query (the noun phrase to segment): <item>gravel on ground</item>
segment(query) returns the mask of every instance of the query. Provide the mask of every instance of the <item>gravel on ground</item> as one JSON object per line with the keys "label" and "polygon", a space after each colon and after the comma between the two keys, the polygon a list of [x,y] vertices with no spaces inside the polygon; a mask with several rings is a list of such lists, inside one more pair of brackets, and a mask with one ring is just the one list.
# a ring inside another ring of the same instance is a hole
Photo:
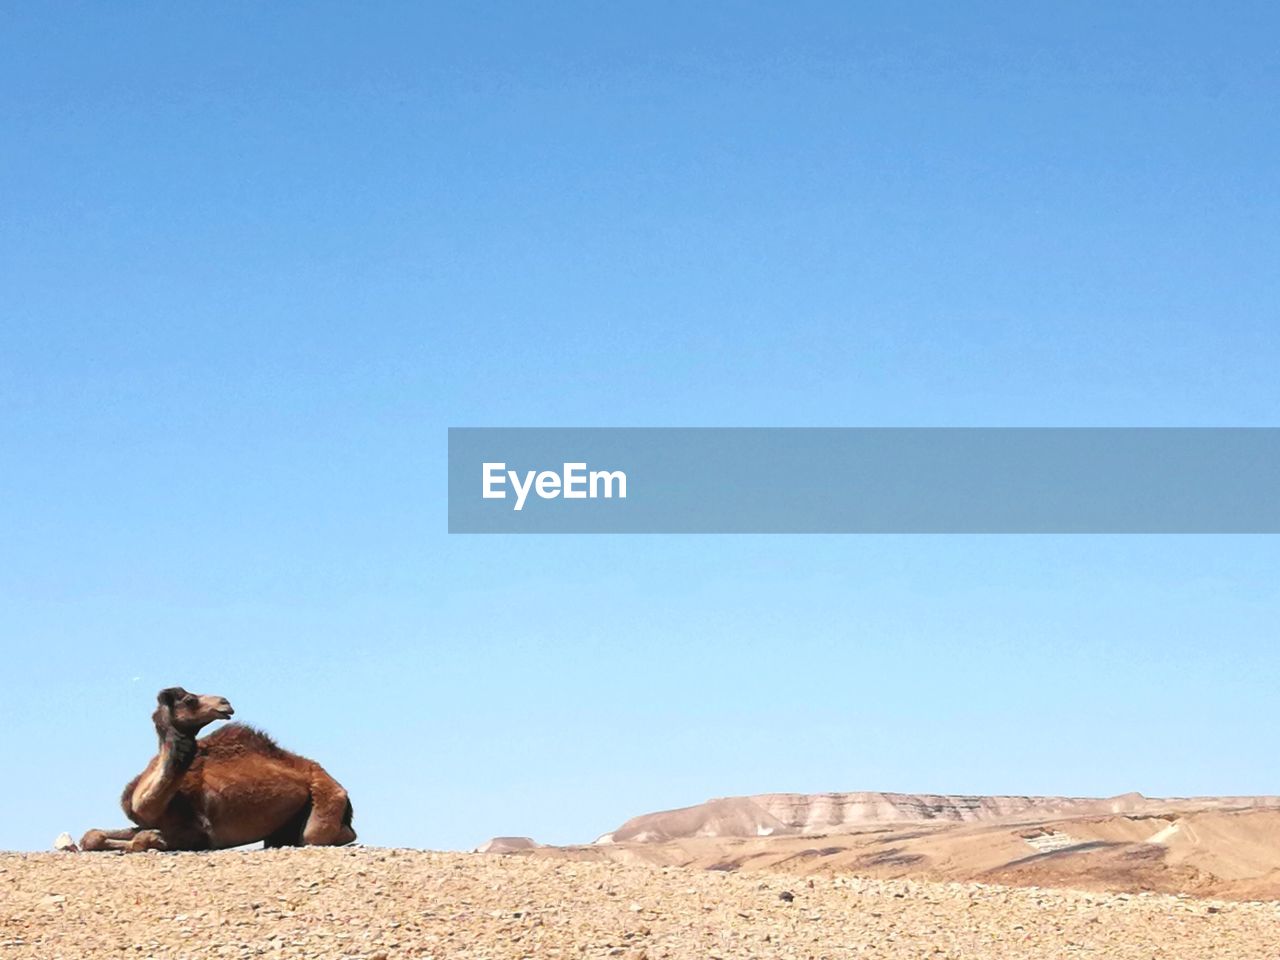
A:
{"label": "gravel on ground", "polygon": [[807,878],[503,856],[366,848],[314,848],[165,854],[0,854],[0,959],[300,957],[387,960],[394,958],[699,958],[874,958],[919,960],[1095,957],[1105,960],[1169,958],[1236,960],[1275,958],[1280,950],[1280,902],[1216,902],[1157,894],[1113,894],[847,877]]}

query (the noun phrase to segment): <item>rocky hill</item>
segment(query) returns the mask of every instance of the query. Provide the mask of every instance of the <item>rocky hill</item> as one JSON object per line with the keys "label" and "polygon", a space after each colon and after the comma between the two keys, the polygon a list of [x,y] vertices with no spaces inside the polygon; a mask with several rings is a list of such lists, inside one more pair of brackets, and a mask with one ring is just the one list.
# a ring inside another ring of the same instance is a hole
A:
{"label": "rocky hill", "polygon": [[1023,819],[1032,820],[1086,816],[1155,814],[1172,809],[1251,809],[1280,807],[1280,797],[1148,798],[1137,792],[1106,798],[909,794],[881,792],[844,792],[817,794],[777,793],[714,799],[698,805],[637,816],[596,840],[597,844],[663,842],[680,839],[711,837],[725,838],[811,836],[857,830],[876,824],[913,823],[990,823]]}
{"label": "rocky hill", "polygon": [[804,875],[857,876],[1072,887],[1103,891],[1158,891],[1246,899],[1280,899],[1280,797],[1149,798],[1135,793],[1109,798],[930,795],[861,792],[822,794],[772,794],[718,799],[690,807],[638,816],[590,845],[540,848],[531,854],[547,858],[691,867],[728,872],[776,872]]}

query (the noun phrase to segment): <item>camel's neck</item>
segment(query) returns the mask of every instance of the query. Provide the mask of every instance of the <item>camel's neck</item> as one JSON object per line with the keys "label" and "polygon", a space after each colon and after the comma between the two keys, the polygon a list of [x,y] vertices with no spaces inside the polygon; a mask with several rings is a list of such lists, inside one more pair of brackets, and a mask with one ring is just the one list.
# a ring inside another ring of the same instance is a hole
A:
{"label": "camel's neck", "polygon": [[156,718],[156,729],[159,741],[159,754],[136,784],[131,799],[135,820],[144,825],[156,822],[163,814],[169,802],[180,787],[183,777],[196,755],[196,740],[194,735],[182,732]]}
{"label": "camel's neck", "polygon": [[194,735],[179,731],[172,727],[157,727],[161,767],[166,775],[180,775],[191,765],[196,753],[196,739]]}

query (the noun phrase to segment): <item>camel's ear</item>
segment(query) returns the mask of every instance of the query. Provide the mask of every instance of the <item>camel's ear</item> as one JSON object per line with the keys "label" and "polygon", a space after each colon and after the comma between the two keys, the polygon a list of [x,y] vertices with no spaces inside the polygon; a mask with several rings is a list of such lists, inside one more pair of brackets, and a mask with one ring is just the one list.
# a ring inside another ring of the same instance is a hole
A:
{"label": "camel's ear", "polygon": [[172,708],[176,702],[186,696],[186,690],[180,687],[172,687],[161,690],[157,695],[157,702],[163,707]]}

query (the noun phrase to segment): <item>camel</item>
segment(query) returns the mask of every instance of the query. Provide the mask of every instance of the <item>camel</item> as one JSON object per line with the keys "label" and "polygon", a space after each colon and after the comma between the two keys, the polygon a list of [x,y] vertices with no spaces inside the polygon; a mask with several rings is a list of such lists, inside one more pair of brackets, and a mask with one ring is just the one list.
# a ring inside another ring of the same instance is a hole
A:
{"label": "camel", "polygon": [[80,841],[81,851],[205,850],[222,849],[263,841],[264,847],[349,844],[357,837],[351,826],[353,811],[346,790],[315,762],[282,749],[267,735],[247,725],[231,723],[198,740],[196,735],[210,723],[230,718],[234,712],[226,697],[193,694],[178,686],[160,690],[153,718],[160,748],[146,768],[125,787],[120,801],[124,811],[136,827],[113,831],[89,830]]}

